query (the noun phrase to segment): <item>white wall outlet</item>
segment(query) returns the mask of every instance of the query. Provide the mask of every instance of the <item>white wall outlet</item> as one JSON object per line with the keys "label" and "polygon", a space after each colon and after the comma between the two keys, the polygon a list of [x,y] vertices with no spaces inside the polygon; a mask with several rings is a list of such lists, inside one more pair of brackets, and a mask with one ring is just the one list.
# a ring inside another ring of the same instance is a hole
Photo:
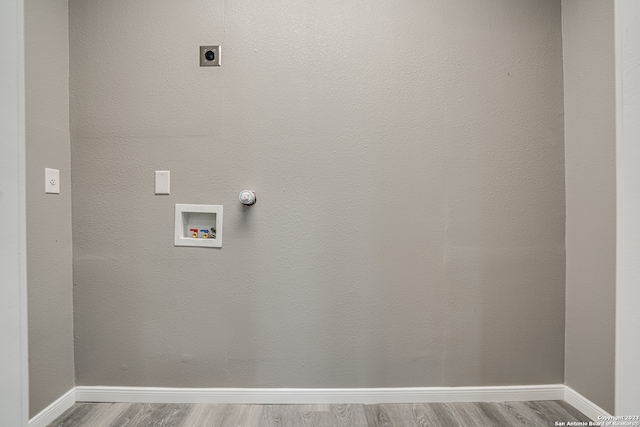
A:
{"label": "white wall outlet", "polygon": [[60,194],[60,171],[56,169],[45,168],[45,193],[50,194]]}
{"label": "white wall outlet", "polygon": [[170,171],[155,171],[155,195],[166,195],[170,194]]}

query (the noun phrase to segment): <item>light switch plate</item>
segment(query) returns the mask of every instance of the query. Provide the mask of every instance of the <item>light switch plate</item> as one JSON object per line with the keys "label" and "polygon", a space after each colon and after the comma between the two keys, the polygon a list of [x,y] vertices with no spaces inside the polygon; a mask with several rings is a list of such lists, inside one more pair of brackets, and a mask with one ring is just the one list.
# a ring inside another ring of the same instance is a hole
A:
{"label": "light switch plate", "polygon": [[55,169],[45,168],[45,193],[50,194],[60,194],[60,174],[59,170]]}
{"label": "light switch plate", "polygon": [[170,171],[155,171],[155,195],[166,195],[170,194]]}

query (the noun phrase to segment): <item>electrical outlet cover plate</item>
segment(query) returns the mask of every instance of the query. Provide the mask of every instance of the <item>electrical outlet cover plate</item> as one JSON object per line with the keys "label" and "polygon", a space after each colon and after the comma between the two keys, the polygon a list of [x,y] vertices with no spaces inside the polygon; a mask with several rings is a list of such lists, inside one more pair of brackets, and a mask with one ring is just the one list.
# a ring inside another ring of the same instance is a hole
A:
{"label": "electrical outlet cover plate", "polygon": [[60,194],[60,171],[56,169],[45,168],[45,193],[50,194]]}
{"label": "electrical outlet cover plate", "polygon": [[[174,246],[211,247],[222,247],[223,217],[223,205],[204,205],[182,204],[175,204],[175,223]],[[192,237],[192,228],[200,230],[205,229],[215,228],[216,232],[215,238],[202,238],[199,232],[197,238]]]}
{"label": "electrical outlet cover plate", "polygon": [[221,66],[221,46],[200,46],[200,66]]}

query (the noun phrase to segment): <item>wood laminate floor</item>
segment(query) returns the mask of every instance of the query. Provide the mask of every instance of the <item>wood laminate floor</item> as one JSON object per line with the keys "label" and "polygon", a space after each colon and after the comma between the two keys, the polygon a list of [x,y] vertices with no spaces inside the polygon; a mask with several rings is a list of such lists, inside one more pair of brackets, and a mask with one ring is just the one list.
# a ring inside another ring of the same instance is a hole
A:
{"label": "wood laminate floor", "polygon": [[554,426],[556,421],[590,421],[590,419],[564,401],[536,401],[529,402],[465,403],[396,404],[365,405],[361,404],[327,405],[231,405],[209,404],[152,404],[130,403],[77,403],[52,423],[48,427],[122,427],[129,426],[152,427],[289,427],[380,427],[384,426],[405,427],[469,427],[506,426],[521,427]]}

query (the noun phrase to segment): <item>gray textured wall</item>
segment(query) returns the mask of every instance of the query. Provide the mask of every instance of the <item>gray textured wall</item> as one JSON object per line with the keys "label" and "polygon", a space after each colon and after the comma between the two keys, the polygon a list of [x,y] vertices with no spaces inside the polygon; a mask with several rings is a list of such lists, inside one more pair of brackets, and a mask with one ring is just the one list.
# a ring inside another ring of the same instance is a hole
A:
{"label": "gray textured wall", "polygon": [[[346,387],[528,384],[564,382],[564,180],[561,21],[559,1],[474,0],[280,1],[70,1],[70,16],[76,371],[78,385],[245,387]],[[222,250],[173,247],[174,203],[208,203],[225,205],[224,244]],[[198,45],[222,44],[223,67],[199,68]],[[172,171],[172,195],[153,196],[154,169]],[[253,188],[259,196],[256,206],[244,209],[237,200],[239,190]]]}
{"label": "gray textured wall", "polygon": [[[74,386],[73,318],[70,153],[69,116],[69,70],[68,9],[66,0],[25,0],[26,169],[28,304],[29,342],[30,415],[35,415]],[[45,167],[61,169],[61,195],[44,194],[44,171]]]}
{"label": "gray textured wall", "polygon": [[616,203],[614,23],[614,0],[562,0],[565,98],[566,201],[567,211],[566,239],[567,255],[566,298],[566,384],[612,414],[614,410],[615,325]]}

